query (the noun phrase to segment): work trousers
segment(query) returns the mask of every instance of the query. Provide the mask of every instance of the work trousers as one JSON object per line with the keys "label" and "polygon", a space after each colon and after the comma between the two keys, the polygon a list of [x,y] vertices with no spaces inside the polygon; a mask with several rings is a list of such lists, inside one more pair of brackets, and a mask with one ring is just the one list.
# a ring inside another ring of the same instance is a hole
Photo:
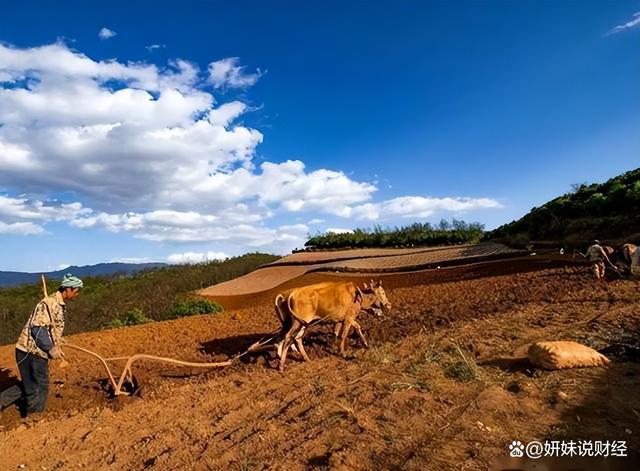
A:
{"label": "work trousers", "polygon": [[25,399],[26,401],[26,413],[44,412],[48,393],[49,381],[48,364],[48,360],[37,355],[16,349],[16,359],[22,380]]}

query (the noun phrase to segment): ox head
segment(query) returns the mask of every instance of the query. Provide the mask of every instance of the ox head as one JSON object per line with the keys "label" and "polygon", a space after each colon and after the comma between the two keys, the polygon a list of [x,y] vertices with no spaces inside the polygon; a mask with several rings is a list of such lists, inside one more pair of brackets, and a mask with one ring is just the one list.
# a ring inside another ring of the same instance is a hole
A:
{"label": "ox head", "polygon": [[372,279],[370,284],[365,283],[363,288],[361,291],[363,295],[362,304],[362,309],[366,311],[374,314],[379,317],[382,317],[383,313],[390,311],[391,305],[382,286],[381,281],[375,282]]}

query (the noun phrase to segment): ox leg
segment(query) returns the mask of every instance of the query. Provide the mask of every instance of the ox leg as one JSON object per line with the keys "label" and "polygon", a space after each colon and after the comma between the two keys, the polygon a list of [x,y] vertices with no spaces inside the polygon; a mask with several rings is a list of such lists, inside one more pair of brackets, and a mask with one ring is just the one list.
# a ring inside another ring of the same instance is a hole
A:
{"label": "ox leg", "polygon": [[[283,298],[280,300],[276,297],[276,314],[282,323],[280,331],[276,337],[278,340],[274,342],[276,353],[278,358],[282,358],[284,343],[284,339],[287,333],[292,327],[293,318],[287,308]],[[299,352],[299,348],[293,343],[290,348],[297,354],[304,356]],[[304,335],[305,327],[302,327],[301,331],[298,336]]]}
{"label": "ox leg", "polygon": [[310,361],[310,360],[304,348],[303,341],[303,339],[305,331],[305,327],[302,327],[302,328],[299,333],[295,336],[295,344],[297,347],[297,349],[300,354],[304,360],[305,361]]}
{"label": "ox leg", "polygon": [[346,340],[349,334],[350,330],[352,326],[351,321],[352,323],[351,319],[345,319],[344,323],[342,328],[340,338],[341,336],[340,342],[339,351],[342,357],[346,357],[345,344],[346,346]]}
{"label": "ox leg", "polygon": [[354,319],[353,324],[354,326],[356,331],[360,338],[365,348],[369,348],[369,345],[361,329],[361,327],[359,323],[355,320]]}
{"label": "ox leg", "polygon": [[310,361],[308,356],[304,348],[303,342],[303,338],[306,332],[307,326],[302,325],[294,337],[295,343],[291,344],[291,349],[301,356],[304,361]]}
{"label": "ox leg", "polygon": [[[276,349],[276,353],[279,359],[280,358],[282,357],[283,348],[284,344],[284,340],[281,340],[275,344]],[[302,356],[299,351],[297,345],[292,343],[290,346],[291,350],[296,353]],[[273,346],[271,345],[267,347],[264,348],[272,348]]]}
{"label": "ox leg", "polygon": [[334,327],[334,334],[336,341],[339,339],[340,333],[343,326],[343,322],[337,322]]}
{"label": "ox leg", "polygon": [[283,341],[282,352],[279,365],[279,370],[283,371],[289,349],[296,336],[299,332],[300,328],[303,327],[299,321],[295,317],[292,321],[291,328],[287,332]]}

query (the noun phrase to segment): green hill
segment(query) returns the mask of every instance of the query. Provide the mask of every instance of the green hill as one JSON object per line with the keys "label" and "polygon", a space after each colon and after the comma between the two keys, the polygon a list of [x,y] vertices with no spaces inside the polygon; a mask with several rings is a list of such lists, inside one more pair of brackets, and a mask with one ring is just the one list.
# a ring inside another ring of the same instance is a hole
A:
{"label": "green hill", "polygon": [[532,242],[550,242],[571,247],[584,246],[594,239],[606,240],[613,244],[624,240],[637,241],[640,231],[640,168],[615,177],[603,183],[574,185],[574,191],[553,199],[540,207],[534,208],[522,218],[500,227],[489,233],[487,238],[513,245],[524,244]]}
{"label": "green hill", "polygon": [[[238,277],[279,258],[270,254],[252,253],[222,261],[182,266],[170,266],[137,273],[132,276],[83,277],[85,286],[80,297],[70,303],[65,329],[65,334],[97,330],[107,327],[128,325],[156,320],[163,320],[221,309],[217,306],[189,298],[189,292]],[[14,342],[31,312],[42,296],[42,286],[38,283],[24,286],[0,289],[0,345]],[[57,289],[59,281],[48,280],[48,293]]]}

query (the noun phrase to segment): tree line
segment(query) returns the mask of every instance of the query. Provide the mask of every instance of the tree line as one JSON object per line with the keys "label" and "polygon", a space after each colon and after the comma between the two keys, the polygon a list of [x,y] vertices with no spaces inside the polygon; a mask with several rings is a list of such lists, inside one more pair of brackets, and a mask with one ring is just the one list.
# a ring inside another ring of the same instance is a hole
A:
{"label": "tree line", "polygon": [[319,234],[309,237],[305,244],[306,250],[320,249],[379,248],[451,245],[475,242],[481,239],[484,233],[484,225],[477,223],[469,223],[454,219],[450,222],[442,219],[438,225],[433,225],[429,223],[415,223],[402,227],[384,228],[378,225],[370,229],[355,229],[354,231],[341,233],[329,232]]}

